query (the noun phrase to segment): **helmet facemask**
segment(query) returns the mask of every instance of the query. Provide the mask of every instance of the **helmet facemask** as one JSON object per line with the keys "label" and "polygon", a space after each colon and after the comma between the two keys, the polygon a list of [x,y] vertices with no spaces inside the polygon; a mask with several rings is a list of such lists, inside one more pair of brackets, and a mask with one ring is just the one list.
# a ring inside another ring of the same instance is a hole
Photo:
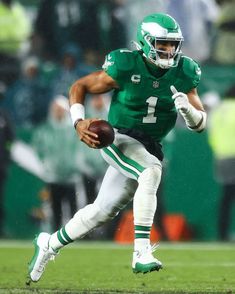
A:
{"label": "helmet facemask", "polygon": [[[179,64],[178,63],[180,57],[182,44],[182,39],[178,40],[172,39],[165,39],[154,37],[149,36],[151,35],[146,35],[144,38],[146,43],[148,44],[149,50],[148,54],[144,53],[144,56],[156,65],[164,69],[166,69],[171,67],[175,67]],[[175,47],[170,51],[169,51],[158,49],[158,44],[162,42],[167,42],[174,43]]]}

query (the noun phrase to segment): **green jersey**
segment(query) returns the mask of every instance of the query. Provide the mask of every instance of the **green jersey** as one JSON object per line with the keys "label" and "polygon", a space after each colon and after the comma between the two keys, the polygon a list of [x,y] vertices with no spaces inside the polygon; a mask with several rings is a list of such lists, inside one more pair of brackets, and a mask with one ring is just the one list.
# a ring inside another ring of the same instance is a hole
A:
{"label": "green jersey", "polygon": [[108,119],[112,126],[116,128],[128,128],[140,130],[152,137],[156,141],[160,142],[174,126],[177,118],[177,113],[169,86],[174,85],[177,90],[181,92],[187,93],[198,85],[200,78],[201,72],[197,63],[190,58],[185,56],[181,56],[178,66],[165,70],[158,68],[154,65],[149,64],[143,57],[140,51],[132,51],[125,49],[121,49],[113,51],[107,55],[103,68],[109,76],[115,80],[120,87],[114,91],[111,102]]}

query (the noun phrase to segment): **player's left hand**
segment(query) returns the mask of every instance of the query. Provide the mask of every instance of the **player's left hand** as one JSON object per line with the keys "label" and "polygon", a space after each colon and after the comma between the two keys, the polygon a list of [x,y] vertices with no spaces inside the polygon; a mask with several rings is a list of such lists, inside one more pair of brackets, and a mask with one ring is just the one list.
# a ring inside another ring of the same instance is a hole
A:
{"label": "player's left hand", "polygon": [[170,88],[173,94],[172,99],[174,100],[175,106],[177,110],[183,112],[183,113],[187,113],[189,109],[190,105],[188,98],[186,94],[182,92],[178,92],[174,86],[172,85]]}

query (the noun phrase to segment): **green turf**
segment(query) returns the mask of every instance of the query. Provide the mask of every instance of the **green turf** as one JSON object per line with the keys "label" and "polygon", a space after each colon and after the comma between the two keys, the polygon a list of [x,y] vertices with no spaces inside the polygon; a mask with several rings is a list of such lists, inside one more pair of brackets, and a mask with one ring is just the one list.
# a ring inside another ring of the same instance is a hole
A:
{"label": "green turf", "polygon": [[112,243],[82,242],[66,248],[61,251],[55,262],[50,262],[45,273],[39,283],[34,283],[29,287],[25,287],[27,263],[33,253],[33,247],[30,243],[0,242],[0,293],[96,293],[213,293],[235,293],[235,249],[234,244],[204,243],[167,243],[161,244],[155,255],[164,263],[164,269],[159,272],[153,272],[149,274],[133,274],[130,267],[132,251],[131,246],[119,246]]}

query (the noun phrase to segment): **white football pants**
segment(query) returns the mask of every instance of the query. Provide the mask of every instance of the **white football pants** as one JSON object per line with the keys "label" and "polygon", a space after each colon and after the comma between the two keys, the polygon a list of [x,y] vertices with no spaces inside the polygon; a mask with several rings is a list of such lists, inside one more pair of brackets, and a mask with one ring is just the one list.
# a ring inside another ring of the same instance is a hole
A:
{"label": "white football pants", "polygon": [[100,190],[96,199],[93,204],[90,204],[79,210],[69,222],[65,226],[66,231],[70,238],[74,240],[82,237],[90,231],[116,216],[120,210],[124,208],[134,197],[134,203],[133,207],[134,213],[134,225],[152,226],[157,203],[156,198],[156,194],[161,178],[161,162],[154,156],[149,153],[141,143],[134,139],[122,134],[116,133],[115,140],[113,144],[107,148],[101,150],[102,156],[110,165],[104,177]]}

